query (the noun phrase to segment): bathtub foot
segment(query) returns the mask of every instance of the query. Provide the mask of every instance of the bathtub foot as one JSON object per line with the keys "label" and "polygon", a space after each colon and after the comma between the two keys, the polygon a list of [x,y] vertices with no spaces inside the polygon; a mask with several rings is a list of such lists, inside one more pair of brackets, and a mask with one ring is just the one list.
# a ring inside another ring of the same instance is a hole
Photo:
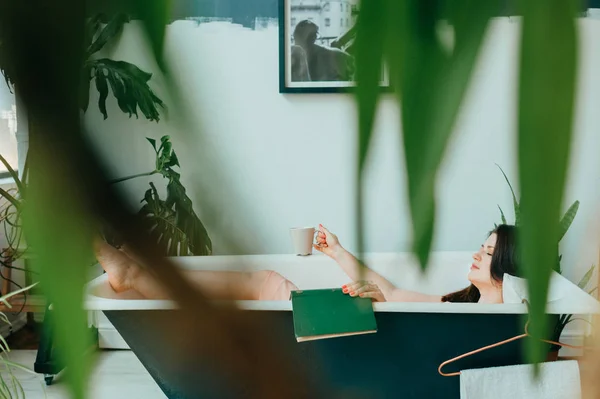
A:
{"label": "bathtub foot", "polygon": [[52,374],[44,374],[44,379],[47,386],[50,386],[52,384],[54,377],[54,375]]}

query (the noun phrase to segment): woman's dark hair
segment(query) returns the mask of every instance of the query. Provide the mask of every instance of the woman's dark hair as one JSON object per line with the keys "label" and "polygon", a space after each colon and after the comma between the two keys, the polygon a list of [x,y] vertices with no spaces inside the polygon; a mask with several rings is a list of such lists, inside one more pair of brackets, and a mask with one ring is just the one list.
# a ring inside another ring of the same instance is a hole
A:
{"label": "woman's dark hair", "polygon": [[[497,239],[491,261],[490,272],[493,283],[502,283],[504,273],[519,276],[518,258],[518,252],[516,246],[517,239],[516,236],[516,226],[501,224],[494,229],[488,236],[495,233],[497,235]],[[462,290],[448,294],[442,297],[441,302],[478,302],[480,297],[480,292],[472,283],[470,286]]]}

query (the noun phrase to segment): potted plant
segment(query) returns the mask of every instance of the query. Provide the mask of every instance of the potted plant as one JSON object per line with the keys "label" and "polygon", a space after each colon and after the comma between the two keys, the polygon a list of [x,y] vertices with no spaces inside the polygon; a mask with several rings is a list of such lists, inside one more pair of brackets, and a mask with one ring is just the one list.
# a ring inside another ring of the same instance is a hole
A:
{"label": "potted plant", "polygon": [[[95,80],[95,86],[99,93],[98,107],[106,120],[107,116],[106,101],[110,90],[115,98],[121,111],[137,117],[139,109],[146,119],[159,122],[160,117],[159,108],[164,107],[162,100],[152,91],[148,84],[152,74],[142,70],[135,65],[124,61],[118,61],[98,56],[100,51],[115,42],[121,34],[124,24],[130,22],[130,16],[120,13],[107,20],[103,14],[98,14],[86,20],[85,31],[85,60],[81,74],[81,88],[80,107],[84,112],[88,110],[91,80]],[[4,266],[15,268],[3,259],[18,260],[25,255],[24,243],[22,242],[21,219],[22,206],[25,198],[26,166],[21,179],[5,158],[0,155],[0,160],[8,170],[17,187],[13,190],[0,190],[0,198],[6,201],[1,211],[0,224],[9,244],[0,255],[0,260]],[[13,67],[9,58],[3,55],[3,44],[0,40],[0,67],[9,89],[13,89],[12,81]],[[30,279],[32,271],[26,270],[26,279]],[[31,124],[30,129],[35,128],[35,124]],[[175,181],[172,186],[177,186]]]}
{"label": "potted plant", "polygon": [[[559,238],[558,242],[560,242],[570,227],[577,213],[579,206],[579,202],[577,199],[568,209],[563,216],[560,221]],[[559,342],[562,333],[567,324],[575,320],[571,314],[560,314],[552,331],[549,339],[555,342]],[[520,206],[512,186],[507,176],[500,166],[497,165],[504,177],[508,185],[512,195],[515,218],[515,226],[519,225]],[[580,280],[577,285],[585,291],[595,269],[593,264]],[[560,346],[551,344],[547,360],[556,360]],[[556,272],[562,274],[562,269],[560,263],[563,255],[559,254],[557,258],[557,263],[554,268]],[[498,205],[502,223],[506,225],[507,221],[505,215],[501,207]],[[596,287],[588,291],[591,296],[597,288]]]}
{"label": "potted plant", "polygon": [[[155,151],[155,167],[152,171],[125,177],[114,180],[110,183],[114,184],[137,178],[159,174],[169,181],[166,187],[167,195],[165,200],[161,199],[155,186],[152,182],[149,183],[150,187],[145,193],[141,202],[144,204],[138,212],[151,236],[165,256],[212,255],[212,243],[207,231],[194,210],[192,202],[180,180],[180,174],[173,169],[180,166],[179,161],[173,148],[169,136],[163,136],[158,144],[153,138],[146,138]],[[114,245],[120,245],[119,240],[113,237],[104,237]]]}
{"label": "potted plant", "polygon": [[[85,59],[80,76],[81,81],[80,85],[81,89],[80,106],[81,110],[87,111],[89,103],[90,83],[94,78],[96,88],[99,93],[98,107],[106,120],[108,116],[106,102],[109,92],[109,87],[117,101],[119,108],[130,116],[138,116],[138,107],[146,119],[159,122],[160,117],[159,108],[165,107],[162,100],[152,91],[148,84],[152,74],[142,70],[132,63],[97,57],[100,51],[116,41],[122,32],[124,24],[130,22],[130,16],[121,13],[116,15],[104,23],[102,22],[107,18],[102,14],[98,14],[86,20],[85,31]],[[10,59],[3,54],[3,44],[0,40],[0,68],[10,89],[13,87],[11,77],[15,74]]]}

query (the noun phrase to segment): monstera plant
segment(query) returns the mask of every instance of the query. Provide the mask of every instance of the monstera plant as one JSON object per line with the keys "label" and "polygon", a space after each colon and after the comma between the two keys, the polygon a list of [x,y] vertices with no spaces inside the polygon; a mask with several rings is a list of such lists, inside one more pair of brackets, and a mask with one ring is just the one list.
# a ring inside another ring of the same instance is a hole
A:
{"label": "monstera plant", "polygon": [[168,182],[166,187],[167,195],[165,200],[161,199],[155,186],[152,182],[149,183],[150,187],[146,192],[142,201],[143,205],[137,214],[143,219],[144,224],[152,239],[166,256],[208,255],[212,254],[212,244],[209,236],[204,226],[195,212],[191,200],[187,195],[186,190],[180,180],[180,174],[173,169],[180,166],[179,161],[173,148],[169,136],[163,136],[158,144],[153,138],[146,138],[152,146],[156,154],[155,169],[149,172],[112,180],[113,184],[136,178],[158,174],[162,175]]}
{"label": "monstera plant", "polygon": [[[125,14],[117,14],[103,24],[105,17],[102,13],[88,19],[85,26],[84,53],[85,59],[80,77],[80,108],[85,112],[89,107],[90,86],[93,79],[99,94],[98,106],[105,119],[109,116],[105,105],[109,94],[109,88],[116,100],[121,111],[131,116],[138,116],[138,108],[147,120],[158,122],[160,118],[159,109],[164,106],[162,100],[155,95],[148,84],[152,74],[142,70],[132,63],[121,61],[117,61],[103,57],[99,57],[100,51],[115,43],[121,34],[125,23],[130,22],[130,17]],[[5,78],[7,85],[12,88],[12,79],[18,66],[13,63],[7,55],[8,51],[7,47],[15,43],[9,40],[0,40],[0,68]]]}
{"label": "monstera plant", "polygon": [[[160,118],[159,108],[165,107],[162,100],[155,95],[148,83],[153,74],[141,70],[136,65],[123,61],[117,61],[99,56],[102,49],[106,50],[112,44],[116,43],[122,32],[124,25],[130,21],[130,17],[122,13],[114,16],[107,21],[103,14],[98,14],[86,20],[84,43],[84,60],[81,72],[79,106],[84,113],[89,108],[90,87],[93,80],[99,94],[98,107],[106,120],[108,114],[106,102],[111,91],[121,111],[131,116],[138,116],[138,108],[147,120],[159,122]],[[9,240],[9,249],[14,260],[21,256],[21,249],[17,248],[21,243],[21,224],[20,220],[25,189],[26,175],[19,179],[17,172],[10,167],[4,158],[0,156],[0,160],[5,165],[16,185],[16,189],[11,192],[0,190],[0,199],[4,199],[6,205],[2,209],[3,213],[0,220]],[[9,88],[13,89],[12,78],[15,74],[15,68],[18,68],[7,55],[16,41],[3,38],[0,42],[0,67]],[[36,129],[36,115],[29,114],[29,131]],[[173,177],[173,190],[179,180]]]}

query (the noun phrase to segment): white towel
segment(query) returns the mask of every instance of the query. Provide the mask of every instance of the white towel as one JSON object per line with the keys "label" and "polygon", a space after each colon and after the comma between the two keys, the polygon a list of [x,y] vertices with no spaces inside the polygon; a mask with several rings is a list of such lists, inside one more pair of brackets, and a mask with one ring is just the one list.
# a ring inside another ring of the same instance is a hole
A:
{"label": "white towel", "polygon": [[[600,303],[595,299],[563,276],[553,271],[551,275],[548,294],[547,303],[562,304],[572,309],[569,313],[583,314],[588,313],[595,313],[600,311]],[[508,274],[504,274],[502,291],[504,303],[521,303],[523,299],[529,300],[527,281],[526,279],[516,277]]]}
{"label": "white towel", "polygon": [[529,364],[478,369],[462,370],[460,376],[460,387],[461,399],[564,399],[581,399],[580,373],[577,361],[573,360],[540,363],[540,373],[537,379],[533,380],[533,365]]}

